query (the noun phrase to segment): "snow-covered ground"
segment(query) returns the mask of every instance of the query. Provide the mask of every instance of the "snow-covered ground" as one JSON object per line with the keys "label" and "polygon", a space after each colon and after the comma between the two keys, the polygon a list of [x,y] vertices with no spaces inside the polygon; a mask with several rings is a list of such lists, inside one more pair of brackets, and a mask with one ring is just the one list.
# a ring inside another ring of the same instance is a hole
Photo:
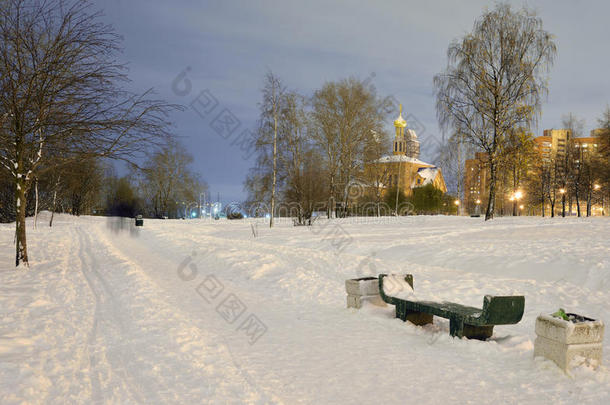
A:
{"label": "snow-covered ground", "polygon": [[[28,221],[31,267],[27,270],[12,269],[14,224],[0,224],[0,403],[309,403],[313,404],[398,403],[610,403],[610,333],[605,333],[603,365],[596,371],[583,366],[566,376],[552,362],[533,358],[534,322],[537,315],[561,308],[610,322],[610,219],[501,218],[485,223],[481,219],[450,217],[420,217],[319,221],[312,227],[295,227],[285,222],[270,230],[262,221],[145,220],[143,228],[134,228],[131,221],[93,217],[57,216],[53,228],[44,225],[44,214],[36,230]],[[444,318],[422,328],[393,318],[393,308],[366,307],[359,311],[345,308],[345,278],[381,273],[413,273],[417,296],[481,306],[484,294],[523,294],[526,298],[525,315],[518,325],[496,326],[492,340],[486,342],[451,338]]]}

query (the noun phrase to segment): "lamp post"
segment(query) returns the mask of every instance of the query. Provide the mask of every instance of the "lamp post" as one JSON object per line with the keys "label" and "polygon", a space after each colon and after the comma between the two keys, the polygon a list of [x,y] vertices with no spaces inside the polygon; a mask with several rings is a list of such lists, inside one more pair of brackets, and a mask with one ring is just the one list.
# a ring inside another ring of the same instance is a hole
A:
{"label": "lamp post", "polygon": [[475,215],[480,216],[480,208],[481,200],[479,199],[478,198],[475,202]]}
{"label": "lamp post", "polygon": [[[604,195],[605,194],[601,193],[601,214],[603,217],[604,213]],[[593,188],[595,192],[599,192],[601,189],[601,185],[597,184],[594,184]]]}
{"label": "lamp post", "polygon": [[459,199],[456,199],[454,202],[454,203],[456,207],[456,216],[460,215],[459,214],[459,209],[460,203]]}
{"label": "lamp post", "polygon": [[517,205],[519,201],[523,196],[523,192],[519,190],[516,190],[511,196],[509,199],[513,204],[513,210],[512,215],[515,216],[517,215]]}
{"label": "lamp post", "polygon": [[562,197],[562,217],[565,217],[565,195],[566,191],[565,188],[561,188],[559,191]]}

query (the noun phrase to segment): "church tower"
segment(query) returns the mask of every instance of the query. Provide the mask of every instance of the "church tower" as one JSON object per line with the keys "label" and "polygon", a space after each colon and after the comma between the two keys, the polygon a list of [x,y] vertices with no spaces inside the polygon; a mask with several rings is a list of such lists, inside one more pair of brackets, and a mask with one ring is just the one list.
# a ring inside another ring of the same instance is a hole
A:
{"label": "church tower", "polygon": [[407,143],[405,139],[404,131],[408,123],[402,118],[402,104],[400,104],[400,109],[399,116],[394,122],[395,129],[396,133],[394,142],[393,143],[393,155],[406,155]]}
{"label": "church tower", "polygon": [[402,155],[411,158],[418,159],[420,154],[420,145],[416,134],[414,130],[406,128],[408,123],[402,118],[402,103],[400,106],[399,117],[394,122],[395,129],[396,133],[394,142],[393,143],[393,155]]}

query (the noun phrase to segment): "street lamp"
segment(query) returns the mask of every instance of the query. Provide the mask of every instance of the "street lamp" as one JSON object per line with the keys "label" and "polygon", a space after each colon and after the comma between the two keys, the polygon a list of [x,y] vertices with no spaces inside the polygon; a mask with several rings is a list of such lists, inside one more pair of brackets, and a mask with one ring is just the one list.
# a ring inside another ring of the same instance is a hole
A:
{"label": "street lamp", "polygon": [[516,208],[519,201],[524,195],[524,193],[520,190],[516,190],[511,196],[509,199],[512,203],[513,201],[513,216],[516,216]]}
{"label": "street lamp", "polygon": [[[604,214],[604,195],[602,192],[601,197],[601,205],[600,210],[602,217]],[[597,184],[594,184],[593,188],[596,192],[600,190],[601,189],[601,185]]]}
{"label": "street lamp", "polygon": [[562,197],[562,217],[565,217],[565,195],[566,191],[565,188],[560,188],[559,191]]}

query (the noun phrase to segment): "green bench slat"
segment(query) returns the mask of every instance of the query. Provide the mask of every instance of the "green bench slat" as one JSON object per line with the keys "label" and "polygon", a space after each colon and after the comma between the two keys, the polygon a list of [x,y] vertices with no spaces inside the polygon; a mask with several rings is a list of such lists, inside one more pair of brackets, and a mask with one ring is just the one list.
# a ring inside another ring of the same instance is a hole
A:
{"label": "green bench slat", "polygon": [[[386,295],[383,286],[383,280],[387,274],[379,274],[379,288],[382,299],[386,302],[396,306],[396,316],[406,321],[407,313],[424,313],[445,318],[451,320],[450,329],[451,335],[461,337],[465,328],[474,331],[472,336],[485,338],[490,336],[494,325],[516,324],[521,320],[524,312],[525,296],[485,296],[482,309],[450,302],[414,301]],[[413,275],[406,275],[405,280],[413,287]]]}

